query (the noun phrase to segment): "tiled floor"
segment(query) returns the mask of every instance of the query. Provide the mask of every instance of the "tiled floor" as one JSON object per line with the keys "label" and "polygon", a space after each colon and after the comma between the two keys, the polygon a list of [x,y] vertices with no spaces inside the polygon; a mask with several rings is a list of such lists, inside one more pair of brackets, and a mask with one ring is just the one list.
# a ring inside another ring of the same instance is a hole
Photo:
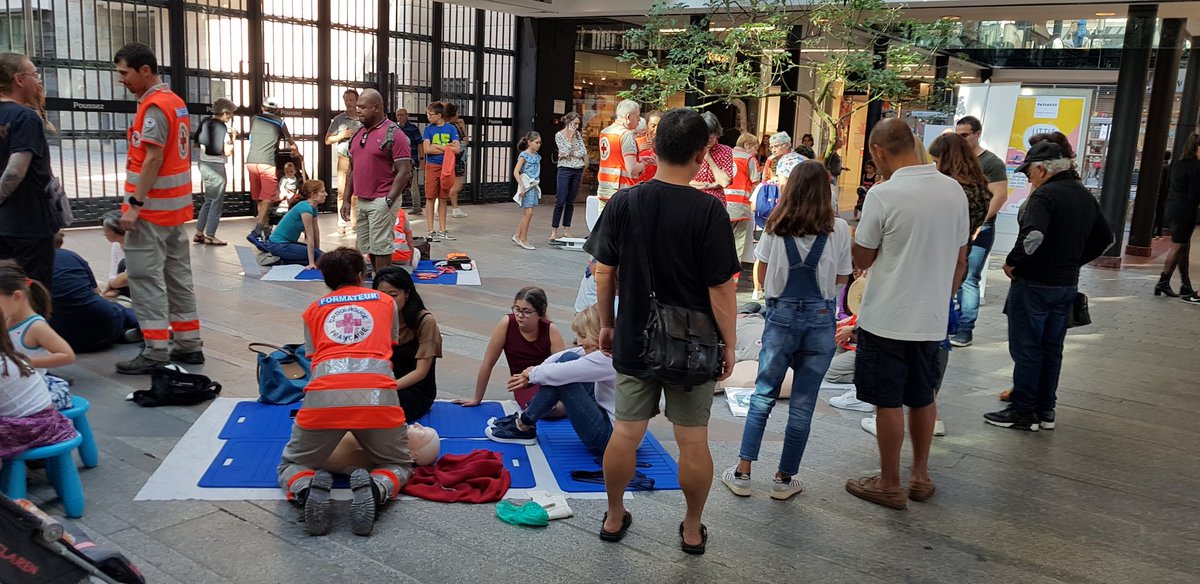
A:
{"label": "tiled floor", "polygon": [[[844,480],[877,467],[874,440],[858,427],[862,414],[831,409],[822,395],[801,476],[808,490],[788,503],[769,500],[761,482],[753,498],[740,500],[715,483],[705,518],[712,535],[706,557],[686,557],[678,550],[679,493],[638,494],[630,506],[637,519],[628,538],[620,545],[602,544],[595,535],[604,507],[599,501],[572,501],[576,516],[540,530],[515,528],[497,520],[493,507],[406,502],[391,507],[370,539],[355,537],[341,524],[326,538],[307,537],[293,509],[283,502],[133,502],[133,496],[204,407],[143,409],[121,399],[149,380],[115,375],[111,364],[134,353],[134,346],[83,357],[64,371],[94,406],[90,416],[103,450],[100,467],[82,472],[89,506],[81,525],[100,540],[126,551],[154,583],[403,582],[1058,582],[1200,582],[1200,430],[1200,365],[1194,345],[1200,326],[1200,308],[1151,296],[1158,260],[1129,264],[1122,272],[1085,270],[1083,288],[1091,295],[1094,325],[1069,334],[1058,412],[1058,430],[1031,434],[984,426],[980,415],[997,407],[996,393],[1009,385],[1011,367],[1000,308],[1007,285],[995,268],[973,347],[953,351],[939,405],[950,435],[935,440],[932,466],[939,494],[900,513],[860,502],[843,491]],[[553,319],[567,324],[586,256],[541,245],[532,253],[510,244],[519,213],[509,205],[469,207],[471,217],[450,223],[460,241],[435,247],[436,254],[464,250],[480,260],[484,286],[420,289],[442,326],[446,351],[437,373],[442,397],[469,395],[489,331],[505,312],[515,291],[526,284],[542,285],[551,297]],[[193,247],[193,262],[208,361],[201,371],[225,384],[225,396],[255,396],[254,363],[247,342],[297,342],[301,337],[300,311],[323,290],[319,285],[266,283],[240,276],[234,249]],[[741,425],[720,399],[713,402],[712,445],[718,470],[735,461]],[[70,232],[66,244],[84,255],[101,275],[107,270],[108,247],[96,230]],[[784,416],[772,418],[757,478],[767,477],[780,445]],[[250,226],[246,220],[223,221],[219,235],[235,243]],[[550,208],[537,208],[533,243],[545,240]],[[501,367],[496,370],[488,397],[504,398]],[[669,449],[675,449],[669,429],[658,421],[652,426]],[[334,217],[322,216],[325,234],[333,230]],[[42,486],[33,490],[36,499],[52,494]]]}

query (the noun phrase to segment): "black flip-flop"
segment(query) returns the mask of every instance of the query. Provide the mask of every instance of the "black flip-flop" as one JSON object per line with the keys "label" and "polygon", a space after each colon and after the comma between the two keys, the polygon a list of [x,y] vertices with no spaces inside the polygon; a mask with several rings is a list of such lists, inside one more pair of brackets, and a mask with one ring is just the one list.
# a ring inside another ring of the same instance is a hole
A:
{"label": "black flip-flop", "polygon": [[632,516],[628,511],[624,511],[621,529],[615,532],[606,531],[603,526],[608,517],[607,511],[602,520],[602,526],[599,535],[600,539],[607,542],[618,542],[623,539],[632,523]]}
{"label": "black flip-flop", "polygon": [[701,530],[702,542],[698,545],[691,545],[687,543],[683,536],[684,532],[684,524],[682,521],[679,528],[681,543],[681,548],[683,552],[693,555],[702,555],[705,553],[708,536],[707,527],[703,524],[701,524]]}

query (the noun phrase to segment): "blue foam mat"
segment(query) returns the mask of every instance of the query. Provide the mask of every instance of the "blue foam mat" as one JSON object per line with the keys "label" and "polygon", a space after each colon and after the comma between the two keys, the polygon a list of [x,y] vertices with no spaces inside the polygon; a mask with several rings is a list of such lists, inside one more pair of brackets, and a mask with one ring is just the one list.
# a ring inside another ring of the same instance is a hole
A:
{"label": "blue foam mat", "polygon": [[304,269],[296,276],[295,280],[314,281],[323,280],[323,273],[319,270],[314,268],[312,269]]}
{"label": "blue foam mat", "polygon": [[441,455],[450,454],[467,454],[477,449],[490,450],[499,453],[503,459],[504,466],[509,470],[511,477],[511,488],[533,488],[537,485],[526,446],[518,444],[501,443],[488,440],[458,439],[442,439],[441,444]]}
{"label": "blue foam mat", "polygon": [[277,470],[287,439],[264,439],[243,439],[227,441],[198,483],[199,487],[210,488],[279,488]]}
{"label": "blue foam mat", "polygon": [[285,441],[290,438],[293,421],[290,413],[300,408],[301,402],[280,406],[248,401],[236,405],[217,438],[224,440],[264,439],[281,439]]}
{"label": "blue foam mat", "polygon": [[485,431],[488,419],[494,417],[503,417],[505,413],[502,405],[497,402],[484,402],[474,407],[465,407],[446,401],[435,401],[430,411],[415,422],[436,429],[441,439],[472,438],[482,439],[486,438]]}
{"label": "blue foam mat", "polygon": [[[567,493],[604,492],[604,485],[577,481],[571,478],[571,471],[601,471],[601,465],[579,438],[568,419],[549,421],[539,421],[537,425],[538,442],[561,489]],[[648,431],[637,453],[638,468],[635,470],[654,480],[654,490],[680,490],[677,463],[652,434]]]}

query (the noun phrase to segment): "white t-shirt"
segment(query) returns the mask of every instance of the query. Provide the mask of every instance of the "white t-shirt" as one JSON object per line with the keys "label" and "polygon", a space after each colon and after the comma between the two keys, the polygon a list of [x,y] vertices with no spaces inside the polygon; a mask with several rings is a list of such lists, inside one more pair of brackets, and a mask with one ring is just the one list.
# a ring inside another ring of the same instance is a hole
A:
{"label": "white t-shirt", "polygon": [[875,185],[866,199],[855,236],[856,243],[863,247],[878,250],[878,256],[869,272],[869,279],[859,316],[859,326],[873,334],[891,339],[909,341],[941,341],[946,337],[951,289],[960,249],[969,243],[969,223],[967,199],[960,185],[954,180],[938,172],[933,164],[901,168],[888,181]]}
{"label": "white t-shirt", "polygon": [[45,380],[40,373],[35,372],[27,376],[20,376],[18,364],[6,357],[0,357],[9,374],[0,378],[0,417],[26,417],[51,407],[51,395]]}
{"label": "white t-shirt", "polygon": [[[834,299],[836,295],[836,277],[840,275],[844,276],[852,273],[851,239],[847,222],[840,218],[835,218],[834,231],[830,233],[817,266],[817,280],[823,296],[827,299]],[[767,298],[779,297],[785,289],[789,271],[789,264],[785,243],[782,237],[764,232],[754,254],[758,260],[767,264],[767,270],[764,282],[765,294]],[[806,236],[794,239],[802,260],[807,257],[816,236]]]}

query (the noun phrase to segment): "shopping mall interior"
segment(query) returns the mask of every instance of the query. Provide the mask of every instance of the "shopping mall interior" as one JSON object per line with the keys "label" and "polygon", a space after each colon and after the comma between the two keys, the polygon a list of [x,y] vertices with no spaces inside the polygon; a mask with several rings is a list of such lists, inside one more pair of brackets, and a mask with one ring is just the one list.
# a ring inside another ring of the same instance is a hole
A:
{"label": "shopping mall interior", "polygon": [[[936,404],[946,435],[934,437],[930,464],[938,495],[899,512],[861,502],[842,489],[847,478],[879,470],[876,440],[863,429],[870,414],[829,405],[845,387],[822,386],[800,475],[805,491],[785,502],[768,498],[770,467],[783,445],[788,410],[781,401],[767,427],[753,496],[735,497],[721,483],[721,471],[737,461],[745,418],[732,394],[714,396],[708,438],[716,470],[705,516],[711,547],[698,558],[680,552],[684,496],[669,484],[624,495],[635,520],[626,540],[612,545],[596,538],[606,511],[601,478],[572,492],[572,471],[599,470],[600,459],[583,452],[569,464],[557,462],[549,437],[525,446],[501,443],[509,498],[519,506],[539,491],[558,497],[568,516],[541,527],[509,525],[495,504],[427,502],[407,495],[385,510],[369,539],[350,534],[348,492],[335,489],[333,532],[313,538],[275,480],[282,440],[231,440],[259,395],[264,357],[246,348],[251,342],[277,346],[304,341],[301,313],[327,290],[317,281],[271,277],[243,236],[255,226],[246,165],[251,121],[268,98],[280,101],[303,171],[336,193],[339,154],[326,140],[347,90],[377,89],[388,113],[403,107],[423,129],[429,103],[454,102],[464,122],[462,207],[448,227],[456,237],[432,243],[432,259],[465,252],[474,262],[475,278],[417,286],[440,331],[436,371],[438,400],[469,398],[476,387],[511,413],[510,371],[483,368],[517,289],[537,285],[550,299],[546,316],[571,346],[580,282],[593,274],[585,252],[548,244],[559,159],[553,139],[568,112],[578,113],[588,157],[575,207],[575,233],[585,238],[587,201],[595,195],[603,130],[615,120],[617,105],[644,82],[630,54],[652,54],[630,36],[657,21],[647,0],[5,0],[0,8],[0,50],[30,56],[45,87],[51,168],[64,186],[75,219],[62,244],[90,263],[101,292],[116,271],[119,248],[100,226],[124,199],[129,129],[139,106],[118,80],[112,55],[128,42],[143,42],[157,54],[163,81],[184,101],[194,129],[221,97],[238,107],[220,233],[230,246],[192,245],[190,257],[207,362],[183,367],[222,384],[219,398],[188,406],[138,407],[129,396],[150,388],[150,376],[118,375],[112,364],[139,354],[136,342],[85,355],[51,371],[90,403],[86,433],[94,451],[76,473],[87,503],[68,503],[61,461],[30,467],[18,492],[101,549],[122,555],[153,583],[402,582],[726,582],[730,581],[1163,583],[1200,581],[1200,457],[1197,453],[1200,373],[1194,353],[1200,325],[1196,306],[1155,293],[1165,255],[1176,243],[1161,228],[1170,175],[1165,152],[1179,153],[1200,119],[1200,1],[1011,0],[998,5],[969,0],[886,2],[905,19],[944,26],[949,41],[932,49],[864,29],[865,45],[826,43],[810,35],[825,23],[809,14],[822,0],[781,2],[797,15],[781,51],[797,63],[822,63],[831,55],[864,51],[884,68],[889,46],[912,45],[920,63],[903,70],[912,103],[892,103],[844,81],[819,105],[802,98],[822,84],[819,66],[790,68],[738,98],[703,104],[731,134],[812,136],[820,158],[841,157],[836,192],[853,194],[863,185],[869,132],[884,118],[902,118],[926,146],[967,114],[983,120],[982,143],[1007,165],[1009,202],[999,211],[972,345],[953,349]],[[1089,296],[1092,324],[1070,330],[1064,347],[1056,430],[1017,433],[986,425],[981,415],[1004,406],[996,397],[1013,384],[1004,256],[1017,240],[1021,205],[1032,193],[1019,168],[1034,133],[1061,130],[1075,150],[1074,169],[1117,236],[1102,256],[1082,269],[1078,288]],[[0,504],[0,582],[80,582],[82,551],[46,559],[40,528],[12,522]],[[514,246],[517,140],[532,130],[542,135],[541,192],[527,250]],[[685,32],[718,9],[755,4],[749,0],[684,0],[669,11]],[[352,246],[330,195],[315,220],[322,249]],[[461,434],[442,432],[442,454],[494,448],[477,424]],[[661,415],[648,426],[666,467],[677,468],[678,442]],[[701,106],[698,91],[677,91],[640,110]],[[455,406],[429,425],[459,429],[481,415]],[[748,263],[737,288],[739,305],[757,300]],[[435,230],[428,211],[407,217],[416,236]],[[837,212],[854,226],[855,196],[841,196]],[[12,461],[6,459],[0,491],[13,495]],[[196,207],[205,201],[199,169],[192,173]],[[741,388],[754,387],[754,363]]]}

